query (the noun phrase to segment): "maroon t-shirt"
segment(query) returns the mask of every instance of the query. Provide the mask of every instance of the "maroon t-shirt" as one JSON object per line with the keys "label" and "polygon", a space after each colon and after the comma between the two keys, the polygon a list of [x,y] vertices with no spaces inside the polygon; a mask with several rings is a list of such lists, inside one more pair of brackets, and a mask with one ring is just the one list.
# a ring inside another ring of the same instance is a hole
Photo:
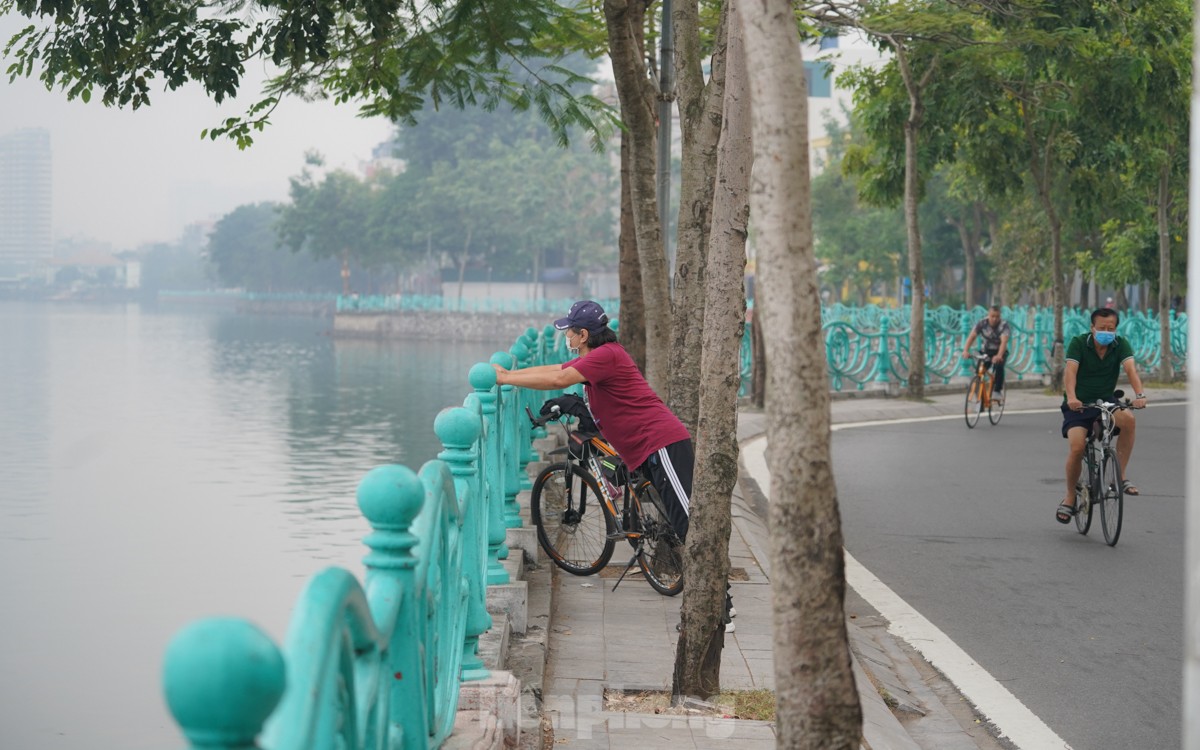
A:
{"label": "maroon t-shirt", "polygon": [[684,426],[651,388],[623,347],[615,342],[599,346],[582,357],[563,363],[562,368],[573,367],[586,379],[584,388],[590,410],[601,432],[630,468],[637,468],[654,452],[668,445],[691,437]]}

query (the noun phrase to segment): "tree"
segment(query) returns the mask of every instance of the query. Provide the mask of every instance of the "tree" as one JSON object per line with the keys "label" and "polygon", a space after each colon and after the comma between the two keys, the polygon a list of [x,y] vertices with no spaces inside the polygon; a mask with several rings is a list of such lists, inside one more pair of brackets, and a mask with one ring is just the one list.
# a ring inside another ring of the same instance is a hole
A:
{"label": "tree", "polygon": [[269,203],[241,205],[218,220],[209,238],[205,254],[223,285],[255,291],[310,290],[334,291],[340,288],[337,262],[329,259],[319,260],[308,254],[294,252],[284,248],[277,231],[281,205]]}
{"label": "tree", "polygon": [[644,0],[603,0],[609,48],[624,127],[622,165],[622,180],[629,188],[629,213],[636,242],[640,278],[645,348],[645,376],[656,392],[668,393],[669,355],[671,343],[671,296],[662,226],[659,219],[655,179],[657,152],[656,109],[657,87],[648,74],[645,63],[645,35],[643,30],[647,5]]}
{"label": "tree", "polygon": [[843,608],[845,595],[843,544],[830,451],[830,409],[811,228],[806,87],[793,10],[787,0],[764,0],[737,5],[745,26],[746,61],[749,69],[755,164],[750,198],[758,242],[759,288],[756,319],[766,318],[768,373],[767,393],[768,463],[771,475],[770,539],[772,570],[778,571],[772,585],[779,747],[821,750],[858,750],[861,736],[861,712],[853,676]]}
{"label": "tree", "polygon": [[[944,68],[954,69],[953,54],[973,44],[974,17],[952,2],[867,3],[844,6],[834,3],[815,3],[814,12],[821,20],[862,30],[895,57],[880,72],[862,71],[860,81],[872,81],[875,88],[891,91],[891,96],[878,105],[861,89],[856,94],[856,107],[864,111],[864,123],[880,147],[895,149],[894,134],[903,132],[903,199],[911,296],[909,395],[920,398],[924,395],[925,372],[924,305],[925,278],[918,210],[925,177],[944,156],[948,140],[935,134],[925,143],[929,96]],[[891,122],[902,114],[901,126],[889,133],[878,126],[884,118],[870,116],[869,110],[881,108]],[[895,180],[894,162],[884,158],[880,169],[892,172],[884,182]],[[940,111],[937,126],[944,136],[949,113]],[[894,197],[894,183],[891,191],[882,188],[878,195]]]}
{"label": "tree", "polygon": [[711,217],[706,265],[703,313],[699,346],[699,414],[695,432],[701,465],[692,492],[692,517],[685,553],[686,586],[681,609],[681,630],[677,647],[673,686],[674,696],[697,695],[707,698],[720,691],[720,664],[724,638],[724,601],[729,569],[728,551],[731,528],[731,496],[738,477],[737,396],[740,383],[740,350],[746,311],[744,287],[750,170],[752,163],[750,108],[746,91],[747,77],[740,16],[733,10],[734,0],[725,3],[729,28],[726,71],[728,85],[723,87],[722,131],[717,154]]}
{"label": "tree", "polygon": [[307,251],[316,259],[337,258],[341,260],[344,281],[351,261],[366,265],[370,257],[368,223],[371,212],[372,188],[350,173],[340,170],[329,172],[319,179],[309,167],[321,167],[321,159],[315,155],[310,155],[308,164],[298,177],[291,178],[290,201],[280,212],[278,230],[282,241],[294,251]]}
{"label": "tree", "polygon": [[[698,0],[679,0],[673,4],[674,47],[678,85],[678,102],[681,139],[680,189],[672,299],[674,336],[671,352],[669,406],[694,435],[699,417],[702,347],[702,330],[694,321],[704,319],[707,292],[705,274],[714,206],[718,143],[722,130],[726,68],[729,3],[722,4],[715,38],[706,46],[701,25],[701,7]],[[711,51],[711,76],[705,81],[702,63],[705,51]]]}
{"label": "tree", "polygon": [[491,110],[502,102],[519,109],[534,108],[563,143],[572,125],[590,130],[599,143],[612,125],[608,108],[592,96],[571,93],[581,78],[543,57],[552,40],[560,45],[580,38],[583,15],[552,0],[472,0],[420,3],[409,0],[283,1],[214,7],[196,0],[119,0],[100,4],[1,0],[0,10],[47,22],[41,29],[31,24],[12,38],[7,49],[16,60],[8,69],[9,77],[37,75],[47,85],[88,101],[96,91],[105,105],[137,108],[151,103],[151,86],[158,78],[170,91],[194,80],[217,104],[240,93],[247,61],[260,60],[279,70],[242,117],[231,117],[205,134],[233,138],[243,147],[250,145],[255,131],[263,130],[281,97],[289,95],[331,97],[339,102],[360,101],[362,114],[410,123],[424,106],[480,104]]}

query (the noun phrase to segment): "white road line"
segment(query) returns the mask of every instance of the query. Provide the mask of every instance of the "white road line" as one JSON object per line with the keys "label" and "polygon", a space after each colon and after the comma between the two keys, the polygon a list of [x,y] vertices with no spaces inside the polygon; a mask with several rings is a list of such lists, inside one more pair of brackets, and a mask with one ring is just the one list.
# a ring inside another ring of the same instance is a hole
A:
{"label": "white road line", "polygon": [[[1069,750],[1070,746],[944,633],[907,603],[849,554],[844,552],[847,583],[889,622],[889,632],[907,642],[948,678],[976,708],[994,724],[1001,735],[1023,750]],[[748,472],[766,495],[770,493],[770,476],[765,457],[766,442],[765,435],[743,444],[741,456]],[[833,429],[902,422],[932,421],[953,416],[835,425]]]}

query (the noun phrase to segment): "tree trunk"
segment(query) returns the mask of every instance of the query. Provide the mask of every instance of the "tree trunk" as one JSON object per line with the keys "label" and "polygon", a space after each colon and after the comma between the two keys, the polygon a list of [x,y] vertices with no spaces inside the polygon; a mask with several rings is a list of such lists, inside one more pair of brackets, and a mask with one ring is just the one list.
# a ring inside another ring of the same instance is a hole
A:
{"label": "tree trunk", "polygon": [[975,255],[967,225],[967,219],[950,217],[947,222],[957,229],[964,257],[964,272],[963,305],[969,312],[974,305]]}
{"label": "tree trunk", "polygon": [[757,301],[756,306],[751,313],[751,355],[752,359],[751,380],[751,402],[757,409],[763,409],[765,402],[765,388],[767,369],[763,323],[763,318],[757,314]]}
{"label": "tree trunk", "polygon": [[725,123],[716,157],[716,177],[706,270],[704,315],[701,327],[700,358],[697,369],[705,375],[699,386],[699,420],[696,450],[699,468],[693,488],[691,522],[685,554],[686,585],[681,608],[681,630],[677,645],[673,687],[673,695],[710,697],[720,692],[720,664],[724,638],[724,607],[729,568],[728,550],[731,527],[731,497],[738,477],[737,396],[740,383],[740,350],[746,311],[744,284],[750,171],[752,165],[751,126],[742,35],[733,0],[726,0],[723,13],[732,13],[727,54],[729,86],[725,90],[723,118]]}
{"label": "tree trunk", "polygon": [[668,393],[671,322],[670,290],[662,228],[658,217],[656,191],[657,134],[655,120],[655,91],[646,70],[641,31],[645,7],[639,0],[605,0],[604,9],[610,53],[622,117],[630,143],[629,176],[633,218],[638,248],[645,314],[645,377],[658,393]]}
{"label": "tree trunk", "polygon": [[923,91],[931,77],[936,65],[936,57],[919,82],[914,80],[909,66],[907,52],[901,41],[891,39],[909,99],[910,108],[905,124],[905,173],[904,206],[911,288],[910,344],[910,363],[908,390],[910,397],[923,398],[925,381],[924,291],[924,278],[918,209],[919,204],[918,137],[924,114]]}
{"label": "tree trunk", "polygon": [[725,85],[727,8],[723,5],[712,57],[712,75],[706,86],[702,69],[699,9],[697,0],[678,0],[673,7],[681,141],[681,182],[672,306],[674,335],[670,352],[670,384],[668,405],[694,436],[698,420],[701,371],[701,327],[695,324],[703,320],[706,290],[705,269],[713,211],[714,176],[717,168],[717,146],[722,126],[722,102]]}
{"label": "tree trunk", "polygon": [[1170,231],[1168,213],[1170,200],[1169,183],[1170,172],[1174,154],[1168,151],[1168,158],[1162,169],[1158,189],[1158,198],[1156,211],[1159,251],[1159,292],[1158,296],[1161,357],[1158,378],[1165,383],[1171,383],[1174,378],[1170,332]]}
{"label": "tree trunk", "polygon": [[861,739],[861,711],[854,681],[844,615],[845,586],[843,544],[830,451],[830,412],[829,387],[821,331],[820,304],[811,222],[807,94],[795,17],[788,0],[761,0],[737,5],[744,22],[748,70],[754,71],[751,86],[755,164],[752,194],[760,271],[756,318],[764,321],[771,335],[767,341],[768,378],[766,403],[771,506],[769,521],[778,720],[778,749],[859,750]]}
{"label": "tree trunk", "polygon": [[629,134],[623,131],[621,135],[620,157],[621,161],[621,196],[619,238],[619,284],[620,302],[619,335],[622,344],[641,371],[645,372],[646,364],[645,311],[641,273],[636,234],[634,228],[631,191]]}
{"label": "tree trunk", "polygon": [[1061,220],[1055,207],[1051,194],[1054,130],[1040,143],[1033,133],[1032,115],[1027,107],[1024,111],[1024,128],[1030,151],[1030,167],[1036,192],[1046,215],[1051,235],[1052,271],[1052,305],[1054,309],[1053,341],[1049,359],[1051,380],[1050,387],[1052,391],[1061,391],[1063,387],[1064,356],[1063,311],[1067,297],[1061,249]]}

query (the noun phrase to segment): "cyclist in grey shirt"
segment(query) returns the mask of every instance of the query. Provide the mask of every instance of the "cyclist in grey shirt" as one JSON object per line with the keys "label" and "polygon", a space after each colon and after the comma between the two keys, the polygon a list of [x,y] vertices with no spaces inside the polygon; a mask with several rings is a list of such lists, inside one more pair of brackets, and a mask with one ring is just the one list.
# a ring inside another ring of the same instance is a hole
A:
{"label": "cyclist in grey shirt", "polygon": [[986,317],[976,324],[965,342],[962,357],[969,360],[971,347],[976,338],[980,338],[984,352],[990,356],[994,374],[993,400],[1003,404],[1005,375],[1005,364],[1010,336],[1010,328],[1008,323],[1002,319],[1000,307],[993,305],[989,310]]}

